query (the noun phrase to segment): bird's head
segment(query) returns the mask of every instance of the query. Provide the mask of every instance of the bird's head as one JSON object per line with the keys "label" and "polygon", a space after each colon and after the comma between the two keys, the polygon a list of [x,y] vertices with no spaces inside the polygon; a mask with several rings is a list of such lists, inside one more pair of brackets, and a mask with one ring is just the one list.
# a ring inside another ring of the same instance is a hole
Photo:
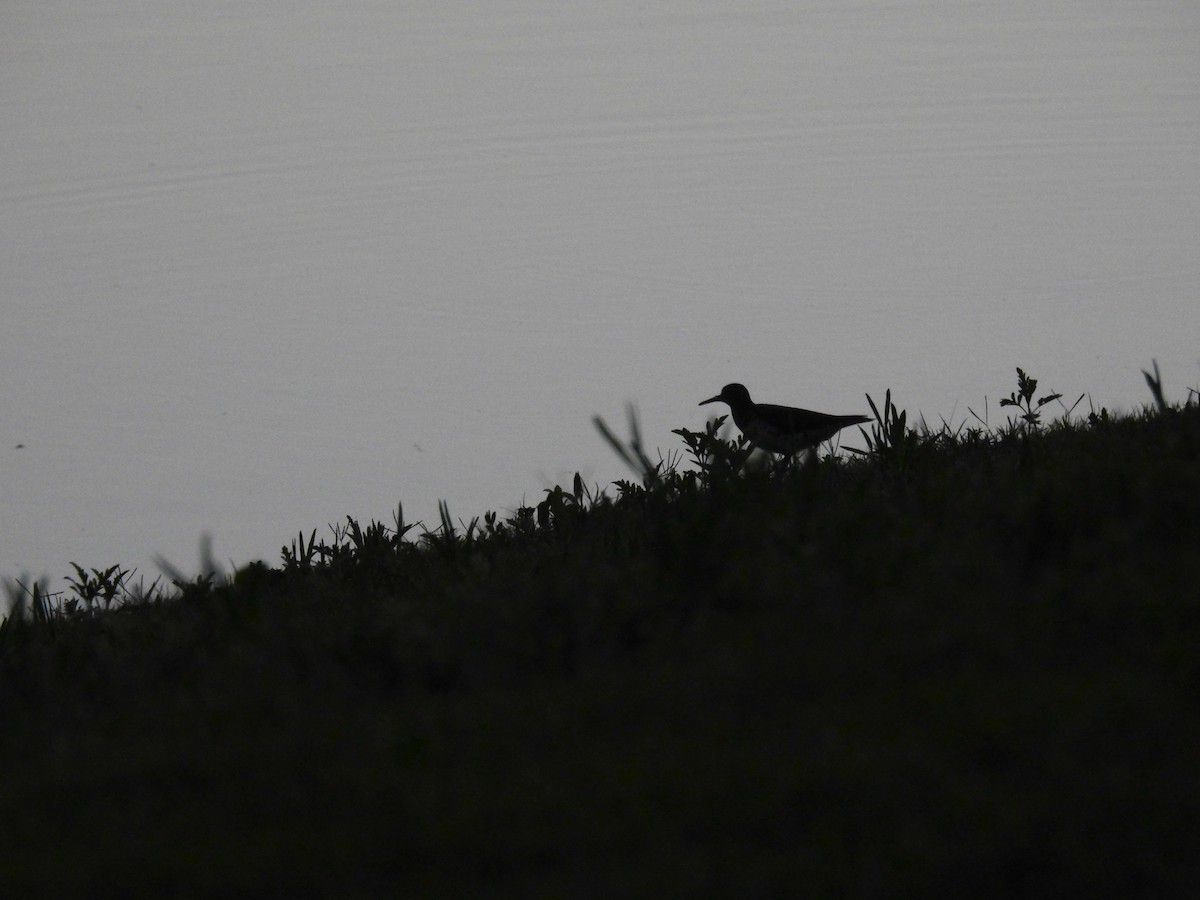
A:
{"label": "bird's head", "polygon": [[703,401],[698,405],[704,405],[716,402],[724,402],[731,407],[743,407],[751,403],[749,392],[744,385],[737,383],[732,383],[724,386],[719,394],[707,400]]}

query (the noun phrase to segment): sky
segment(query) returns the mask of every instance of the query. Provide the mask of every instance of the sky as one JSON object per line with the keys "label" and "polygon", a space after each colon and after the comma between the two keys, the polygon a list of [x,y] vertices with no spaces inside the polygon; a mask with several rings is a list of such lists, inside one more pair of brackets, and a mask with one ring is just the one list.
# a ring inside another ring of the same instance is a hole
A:
{"label": "sky", "polygon": [[1200,385],[1196,316],[1200,211],[1200,10],[1190,2],[1047,2],[1034,5],[615,1],[586,8],[529,0],[431,5],[264,1],[155,7],[123,0],[6,3],[0,11],[0,297],[8,333],[0,363],[0,576],[47,575],[60,587],[69,563],[134,566],[152,578],[157,554],[188,570],[206,533],[222,561],[277,560],[282,544],[347,517],[389,521],[396,506],[433,526],[440,498],[461,518],[539,501],[543,490],[579,473],[602,485],[627,474],[590,423],[598,413],[620,429],[632,402],[651,446],[679,448],[671,428],[700,426],[715,408],[696,406],[730,380],[746,383],[757,400],[858,414],[888,389],[910,415],[957,422],[986,408],[993,424],[1021,366],[1069,399],[1124,410],[1150,401],[1140,370],[1159,361],[1171,400]]}

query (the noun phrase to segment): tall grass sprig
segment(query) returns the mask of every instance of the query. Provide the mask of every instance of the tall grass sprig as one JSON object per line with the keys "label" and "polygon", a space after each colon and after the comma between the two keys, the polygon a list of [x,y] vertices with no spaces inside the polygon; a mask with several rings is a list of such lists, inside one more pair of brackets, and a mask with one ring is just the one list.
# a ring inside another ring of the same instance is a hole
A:
{"label": "tall grass sprig", "polygon": [[1001,399],[1000,407],[1015,407],[1026,430],[1037,430],[1040,426],[1041,414],[1040,410],[1047,404],[1061,398],[1062,393],[1052,393],[1033,400],[1038,384],[1037,379],[1031,377],[1021,368],[1017,366],[1018,389],[1007,398]]}

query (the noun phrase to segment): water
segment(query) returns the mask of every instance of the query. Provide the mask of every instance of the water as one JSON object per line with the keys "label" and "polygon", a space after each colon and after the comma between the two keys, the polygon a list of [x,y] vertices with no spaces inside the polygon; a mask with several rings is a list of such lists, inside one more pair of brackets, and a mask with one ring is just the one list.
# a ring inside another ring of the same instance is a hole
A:
{"label": "water", "polygon": [[678,447],[670,429],[704,422],[697,402],[737,379],[762,400],[855,414],[890,387],[901,406],[958,421],[988,400],[993,422],[1021,364],[1051,388],[1118,409],[1150,400],[1139,371],[1157,357],[1175,400],[1200,381],[1195,321],[1200,273],[1200,11],[1193,2],[989,4],[614,2],[578,8],[533,0],[445,4],[250,1],[154,6],[119,0],[6,3],[0,14],[0,295],[7,335],[0,365],[0,574],[65,575],[69,559],[88,566],[130,565],[154,576],[154,553],[193,569],[201,533],[212,533],[219,560],[277,559],[282,543],[344,517],[389,519],[396,504],[433,525],[439,497],[460,517],[513,508],[578,470],[600,484],[626,474],[589,424],[593,413],[623,424],[625,402],[636,401],[650,443]]}

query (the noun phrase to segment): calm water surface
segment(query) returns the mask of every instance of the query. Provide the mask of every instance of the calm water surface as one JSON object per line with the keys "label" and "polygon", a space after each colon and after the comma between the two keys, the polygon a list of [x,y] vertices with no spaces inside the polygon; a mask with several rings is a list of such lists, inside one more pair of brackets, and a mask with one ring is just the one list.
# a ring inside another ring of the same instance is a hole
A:
{"label": "calm water surface", "polygon": [[621,422],[626,401],[637,401],[650,443],[676,447],[669,429],[703,422],[697,403],[733,379],[746,382],[758,398],[850,414],[890,387],[901,406],[957,421],[1011,390],[1020,364],[1062,393],[1125,409],[1150,399],[1138,370],[1158,358],[1174,398],[1200,382],[1196,316],[1200,279],[1200,9],[1194,2],[988,4],[612,2],[585,8],[532,0],[444,4],[282,2],[147,5],[126,0],[15,1],[0,9],[0,295],[7,335],[0,363],[0,575],[66,575],[68,563],[136,566],[153,576],[153,553],[193,568],[201,533],[212,533],[220,560],[269,559],[297,533],[351,516],[389,520],[396,503],[432,524],[438,497],[464,518],[530,501],[577,470],[601,484],[625,475],[588,423],[595,412]]}

